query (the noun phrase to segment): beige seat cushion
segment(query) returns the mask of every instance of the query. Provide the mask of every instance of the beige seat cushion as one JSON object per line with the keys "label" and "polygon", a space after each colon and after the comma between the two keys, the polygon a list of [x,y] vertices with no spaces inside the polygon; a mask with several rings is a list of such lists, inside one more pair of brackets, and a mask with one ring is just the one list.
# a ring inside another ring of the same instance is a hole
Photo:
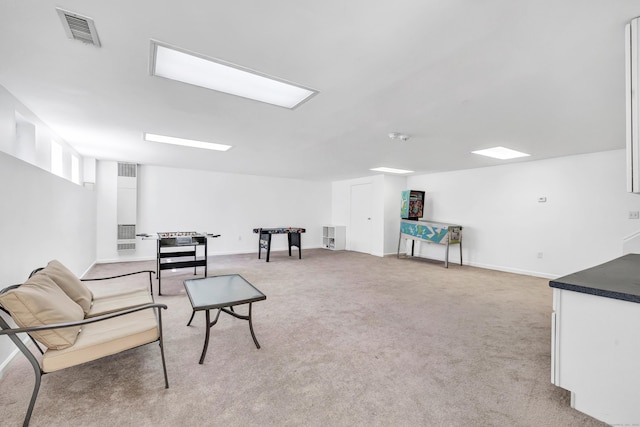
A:
{"label": "beige seat cushion", "polygon": [[42,368],[44,372],[51,372],[95,360],[110,355],[116,354],[125,350],[156,341],[159,337],[157,322],[154,309],[146,309],[141,311],[85,325],[73,346],[62,350],[46,350],[42,360]]}
{"label": "beige seat cushion", "polygon": [[133,283],[130,281],[114,279],[114,280],[91,281],[89,280],[82,282],[91,292],[94,300],[105,297],[110,297],[114,295],[119,295],[144,291],[148,294],[150,293],[150,288],[148,284],[142,283]]}
{"label": "beige seat cushion", "polygon": [[96,297],[93,301],[90,311],[86,315],[87,318],[101,315],[146,304],[150,304],[154,302],[152,297],[147,288],[126,292],[107,295],[100,297]]}
{"label": "beige seat cushion", "polygon": [[[70,322],[83,320],[84,314],[82,308],[67,296],[48,276],[36,274],[19,287],[0,295],[0,304],[8,310],[16,324],[21,327],[28,327]],[[76,326],[65,328],[55,329],[36,332],[32,332],[31,336],[50,349],[63,349],[69,347],[75,343],[80,327]]]}
{"label": "beige seat cushion", "polygon": [[81,306],[85,314],[89,312],[93,296],[90,290],[69,270],[57,260],[51,260],[46,267],[37,273],[46,275],[52,279],[71,299]]}

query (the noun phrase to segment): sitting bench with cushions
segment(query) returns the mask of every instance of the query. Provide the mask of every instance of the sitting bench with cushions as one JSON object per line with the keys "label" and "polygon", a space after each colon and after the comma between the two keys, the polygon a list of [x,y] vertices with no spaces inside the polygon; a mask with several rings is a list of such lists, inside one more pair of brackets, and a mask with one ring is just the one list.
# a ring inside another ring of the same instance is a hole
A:
{"label": "sitting bench with cushions", "polygon": [[[42,375],[98,359],[150,343],[159,342],[165,382],[165,388],[169,388],[163,346],[161,309],[166,309],[167,305],[154,303],[151,287],[151,271],[141,271],[112,277],[85,280],[105,280],[143,273],[149,273],[150,288],[141,287],[103,293],[98,295],[57,260],[53,260],[45,267],[34,270],[27,281],[22,284],[11,286],[0,291],[0,310],[10,315],[17,327],[11,327],[0,315],[0,335],[8,335],[33,366],[36,378],[33,392],[23,425],[28,426],[38,393]],[[19,337],[19,333],[27,333],[42,355],[40,362]],[[47,350],[43,350],[38,343],[42,344]]]}

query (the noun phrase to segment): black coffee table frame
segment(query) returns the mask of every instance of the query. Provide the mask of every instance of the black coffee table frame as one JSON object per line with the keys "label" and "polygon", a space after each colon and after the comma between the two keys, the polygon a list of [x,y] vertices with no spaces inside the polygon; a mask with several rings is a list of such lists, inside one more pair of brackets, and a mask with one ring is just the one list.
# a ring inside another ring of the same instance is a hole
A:
{"label": "black coffee table frame", "polygon": [[[206,325],[205,340],[199,364],[203,364],[208,348],[211,327],[217,323],[221,312],[224,312],[236,318],[248,321],[251,334],[256,348],[260,349],[260,345],[255,335],[252,322],[252,303],[263,300],[267,297],[239,274],[215,276],[196,279],[185,280],[184,285],[190,300],[193,310],[187,326],[190,325],[197,311],[205,311]],[[235,312],[234,306],[249,304],[248,315],[242,315]],[[218,309],[215,319],[211,321],[210,309]]]}

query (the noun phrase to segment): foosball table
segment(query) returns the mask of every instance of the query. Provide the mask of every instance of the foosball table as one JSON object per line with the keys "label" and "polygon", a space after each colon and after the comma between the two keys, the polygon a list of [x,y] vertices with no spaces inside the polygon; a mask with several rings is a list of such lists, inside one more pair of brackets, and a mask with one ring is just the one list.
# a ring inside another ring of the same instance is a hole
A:
{"label": "foosball table", "polygon": [[267,253],[266,256],[266,262],[269,262],[270,257],[271,237],[274,234],[286,234],[288,239],[288,244],[289,256],[291,256],[291,248],[294,246],[299,249],[299,259],[301,259],[301,233],[305,233],[306,229],[298,227],[279,227],[275,228],[254,228],[253,232],[259,235],[259,245],[258,247],[259,251],[258,258],[261,259],[261,250],[265,249]]}
{"label": "foosball table", "polygon": [[[204,277],[207,277],[207,248],[208,238],[216,238],[220,236],[219,234],[192,232],[158,232],[156,235],[144,234],[137,235],[145,239],[155,239],[157,243],[156,277],[158,281],[158,295],[161,295],[161,276],[163,270],[171,270],[181,268],[194,268],[194,275],[197,274],[197,267],[204,267]],[[199,246],[204,248],[203,254],[199,255],[198,250]]]}

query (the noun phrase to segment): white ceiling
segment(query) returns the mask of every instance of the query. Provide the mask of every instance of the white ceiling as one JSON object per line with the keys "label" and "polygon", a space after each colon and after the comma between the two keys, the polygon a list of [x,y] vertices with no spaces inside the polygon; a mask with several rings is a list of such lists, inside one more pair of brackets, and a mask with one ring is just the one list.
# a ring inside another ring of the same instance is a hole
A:
{"label": "white ceiling", "polygon": [[[248,174],[319,180],[335,180],[373,175],[371,167],[384,166],[414,170],[420,173],[480,167],[505,163],[475,155],[469,151],[501,145],[533,154],[524,161],[623,148],[625,143],[624,24],[640,14],[639,0],[321,0],[239,0],[227,1],[111,0],[1,0],[0,5],[0,83],[85,157]],[[318,90],[319,94],[293,111],[156,77],[149,75],[150,39],[240,65]],[[93,18],[103,47],[97,48],[66,37],[55,6]],[[143,141],[143,131],[233,145],[227,153],[170,146]],[[392,141],[386,136],[392,131],[412,135],[408,142]]]}

